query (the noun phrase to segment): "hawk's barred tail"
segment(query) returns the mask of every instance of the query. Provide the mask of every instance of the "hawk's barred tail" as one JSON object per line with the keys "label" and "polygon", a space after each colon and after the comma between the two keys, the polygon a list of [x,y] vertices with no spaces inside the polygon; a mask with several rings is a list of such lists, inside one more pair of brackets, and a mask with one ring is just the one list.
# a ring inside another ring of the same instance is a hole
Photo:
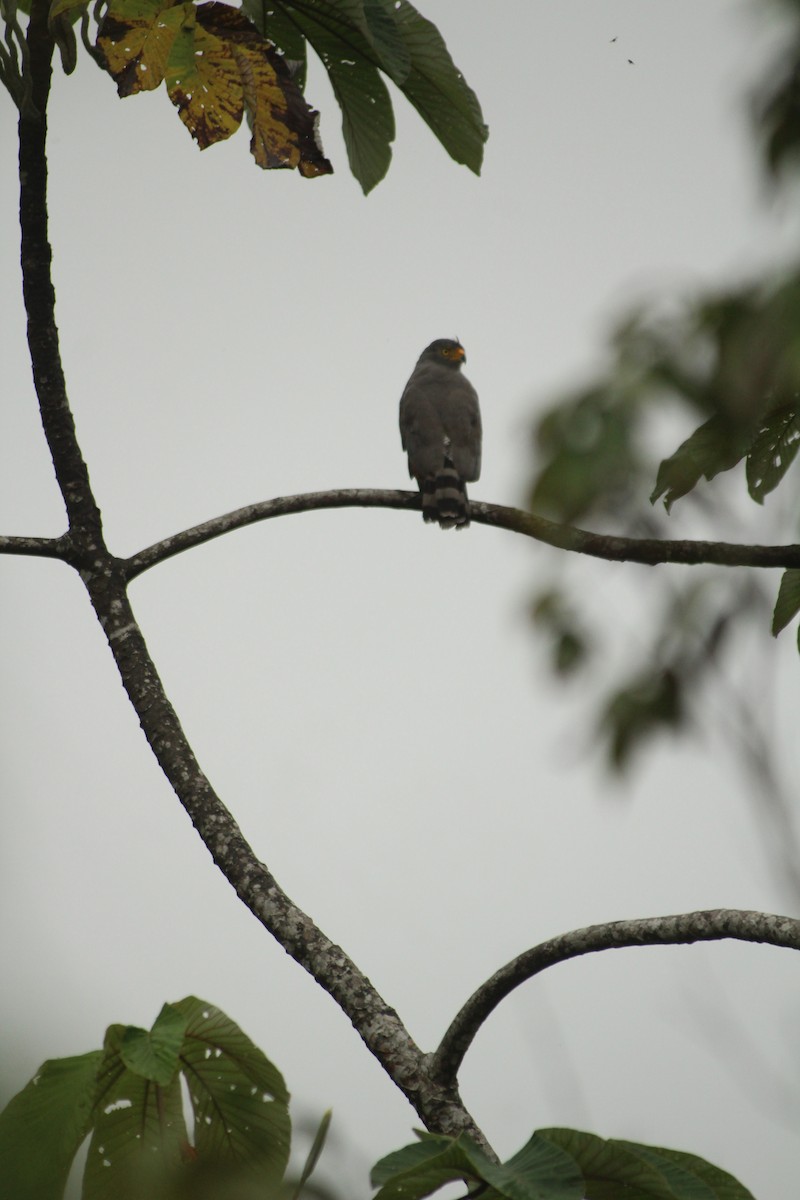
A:
{"label": "hawk's barred tail", "polygon": [[428,522],[437,521],[442,529],[461,528],[469,526],[469,504],[465,485],[454,468],[449,465],[444,465],[436,477],[424,480],[421,485],[423,519]]}

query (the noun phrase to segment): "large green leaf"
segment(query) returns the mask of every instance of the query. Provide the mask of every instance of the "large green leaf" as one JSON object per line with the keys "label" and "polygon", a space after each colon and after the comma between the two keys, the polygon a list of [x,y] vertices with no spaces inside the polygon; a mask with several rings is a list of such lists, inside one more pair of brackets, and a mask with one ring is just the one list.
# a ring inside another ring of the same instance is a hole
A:
{"label": "large green leaf", "polygon": [[490,1162],[464,1135],[455,1139],[439,1136],[425,1136],[421,1141],[407,1146],[381,1159],[372,1169],[370,1178],[373,1186],[380,1188],[373,1200],[419,1200],[451,1182],[479,1183],[484,1179],[480,1170]]}
{"label": "large green leaf", "polygon": [[485,1174],[487,1180],[498,1194],[511,1200],[582,1200],[584,1192],[583,1178],[572,1156],[550,1141],[534,1133],[526,1145],[507,1162],[498,1166],[491,1164]]}
{"label": "large green leaf", "polygon": [[[270,5],[281,24],[273,29],[274,17],[267,20],[265,31],[267,37],[277,37],[287,22],[307,39],[324,65],[342,113],[343,131],[350,169],[366,194],[386,175],[391,159],[391,146],[395,133],[394,118],[390,98],[379,69],[391,74],[399,64],[399,54],[390,43],[383,28],[377,42],[368,23],[362,0],[340,0],[335,5],[328,0],[300,0],[295,4],[282,4],[277,1]],[[259,0],[247,0],[247,10],[253,17]],[[387,63],[380,57],[383,51],[388,55]],[[373,15],[372,27],[377,24]]]}
{"label": "large green leaf", "polygon": [[400,86],[405,96],[414,106],[452,158],[479,174],[488,133],[477,98],[453,62],[443,40],[436,27],[422,16],[407,0],[394,0],[399,30],[409,52],[411,67],[408,77]]}
{"label": "large green leaf", "polygon": [[74,1156],[91,1127],[91,1113],[97,1073],[102,1057],[101,1050],[79,1056],[46,1061],[23,1090],[13,1097],[0,1115],[0,1174],[3,1195],[16,1200],[60,1200]]}
{"label": "large green leaf", "polygon": [[584,1177],[586,1200],[618,1200],[622,1195],[628,1200],[676,1200],[667,1181],[657,1169],[623,1146],[591,1134],[569,1129],[552,1128],[538,1131],[539,1136],[551,1142],[567,1152],[577,1163]]}
{"label": "large green leaf", "polygon": [[659,1147],[656,1152],[662,1160],[672,1160],[691,1172],[696,1178],[709,1186],[716,1200],[755,1200],[750,1191],[731,1175],[720,1168],[697,1156],[683,1152]]}
{"label": "large green leaf", "polygon": [[538,1130],[538,1136],[551,1142],[569,1154],[579,1166],[584,1178],[586,1200],[671,1200],[755,1200],[750,1192],[730,1175],[699,1157],[681,1152],[613,1139],[605,1140],[593,1134],[567,1129]]}
{"label": "large green leaf", "polygon": [[167,1086],[161,1086],[126,1066],[122,1049],[130,1027],[114,1024],[107,1029],[102,1063],[98,1074],[94,1113],[94,1126],[84,1175],[83,1200],[131,1200],[140,1195],[144,1195],[179,1166],[188,1140],[184,1117],[179,1077],[175,1076]]}
{"label": "large green leaf", "polygon": [[326,69],[335,95],[342,112],[343,132],[350,168],[366,195],[385,175],[391,160],[391,144],[395,135],[395,124],[390,97],[375,61],[375,55],[359,24],[332,10],[332,6],[316,0],[305,0],[298,10],[298,22]]}
{"label": "large green leaf", "polygon": [[526,1146],[504,1164],[495,1164],[465,1135],[455,1139],[425,1136],[420,1143],[410,1145],[382,1159],[371,1172],[372,1184],[381,1187],[374,1200],[415,1200],[429,1195],[446,1184],[459,1180],[469,1185],[484,1185],[480,1193],[483,1200],[580,1200],[583,1194],[583,1179],[573,1159],[558,1147],[534,1134]]}
{"label": "large green leaf", "polygon": [[188,1019],[180,1057],[182,1070],[187,1080],[195,1119],[195,1145],[199,1158],[239,1163],[260,1172],[267,1183],[281,1181],[289,1156],[290,1126],[287,1089],[280,1072],[230,1018],[212,1005],[194,997],[189,997],[172,1006]]}
{"label": "large green leaf", "polygon": [[438,30],[405,0],[297,0],[291,3],[272,0],[265,15],[261,0],[245,0],[244,11],[288,55],[293,55],[294,31],[302,32],[322,61],[342,112],[345,143],[352,172],[366,194],[383,178],[390,164],[394,122],[390,96],[380,75],[385,72],[418,110],[452,158],[479,173],[487,133],[478,101],[453,63]]}

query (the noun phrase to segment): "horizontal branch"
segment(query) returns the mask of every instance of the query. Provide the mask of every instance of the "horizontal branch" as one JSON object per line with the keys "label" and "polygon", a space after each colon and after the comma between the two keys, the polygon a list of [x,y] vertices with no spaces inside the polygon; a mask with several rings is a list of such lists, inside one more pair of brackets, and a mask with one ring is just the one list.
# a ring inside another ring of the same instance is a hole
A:
{"label": "horizontal branch", "polygon": [[17,536],[0,536],[0,554],[41,557],[67,560],[69,556],[69,544],[67,536],[52,538]]}
{"label": "horizontal branch", "polygon": [[475,991],[451,1023],[429,1065],[430,1077],[444,1087],[453,1086],[464,1057],[479,1029],[496,1007],[518,986],[550,966],[590,953],[626,947],[682,944],[727,939],[734,939],[796,949],[800,949],[800,919],[752,911],[717,909],[669,916],[620,921],[590,926],[563,934],[526,951],[500,969]]}
{"label": "horizontal branch", "polygon": [[[518,533],[555,547],[611,561],[626,561],[649,565],[671,563],[763,567],[800,567],[800,545],[763,546],[704,541],[627,538],[595,533],[557,523],[518,509],[474,501],[469,502],[472,522]],[[323,509],[351,507],[387,508],[420,511],[420,497],[416,492],[357,488],[306,493],[254,503],[175,534],[146,548],[125,561],[124,568],[128,582],[160,562],[227,533],[270,518]]]}

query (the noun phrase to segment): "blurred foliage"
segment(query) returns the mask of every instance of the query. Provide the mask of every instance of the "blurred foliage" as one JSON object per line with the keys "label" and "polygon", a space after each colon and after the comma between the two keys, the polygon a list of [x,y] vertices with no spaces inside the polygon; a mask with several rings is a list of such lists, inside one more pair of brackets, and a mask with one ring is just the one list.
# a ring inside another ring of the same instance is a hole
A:
{"label": "blurred foliage", "polygon": [[420,1133],[420,1140],[382,1159],[372,1171],[372,1184],[379,1188],[374,1200],[420,1200],[450,1183],[462,1181],[471,1195],[487,1200],[580,1200],[584,1197],[609,1200],[625,1196],[669,1200],[753,1200],[752,1194],[730,1175],[697,1156],[561,1128],[537,1130],[524,1147],[506,1163],[494,1163],[464,1135],[456,1139]]}
{"label": "blurred foliage", "polygon": [[[0,1115],[0,1179],[4,1194],[15,1200],[61,1200],[75,1155],[87,1136],[91,1136],[82,1184],[83,1200],[263,1200],[332,1200],[329,1192],[307,1183],[325,1144],[331,1113],[323,1116],[298,1180],[286,1176],[291,1132],[286,1088],[280,1072],[221,1010],[192,996],[176,1003],[164,1005],[151,1030],[113,1024],[106,1033],[103,1050],[76,1057],[45,1062],[27,1086],[12,1099]],[[188,1127],[183,1091],[188,1092],[192,1129]]]}
{"label": "blurred foliage", "polygon": [[[309,178],[332,172],[318,137],[318,114],[304,99],[308,46],[323,63],[342,113],[344,137],[350,169],[366,194],[387,174],[395,128],[388,78],[415,108],[450,156],[479,174],[488,133],[477,98],[453,62],[438,29],[405,0],[245,0],[239,8],[216,0],[199,4],[185,0],[51,0],[48,27],[59,48],[65,72],[71,73],[77,64],[77,23],[86,50],[114,79],[122,98],[165,85],[179,116],[202,150],[233,135],[246,114],[251,131],[251,154],[262,169],[293,168]],[[0,0],[0,18],[5,24],[5,41],[0,40],[0,79],[20,109],[30,101],[26,40],[17,15],[30,11],[30,0]],[[98,23],[96,42],[91,39],[91,21]]]}
{"label": "blurred foliage", "polygon": [[[683,500],[690,529],[711,527],[717,540],[753,541],[743,498],[760,504],[782,484],[790,521],[775,519],[770,540],[796,542],[800,488],[794,463],[800,443],[800,263],[775,275],[683,302],[666,298],[620,321],[610,340],[607,370],[580,389],[557,400],[537,418],[534,430],[535,468],[527,494],[531,509],[554,519],[632,537],[673,538],[667,518],[676,501]],[[768,588],[774,588],[772,575],[711,567],[671,572],[668,598],[664,599],[664,567],[655,583],[643,582],[642,605],[656,631],[627,638],[621,667],[607,668],[612,630],[599,619],[595,602],[564,582],[568,566],[559,561],[533,598],[531,612],[535,628],[549,640],[551,667],[559,677],[584,680],[603,672],[596,727],[610,765],[619,771],[659,735],[695,727],[694,703],[705,680],[735,660],[743,637],[756,620],[767,630]],[[781,56],[757,100],[757,129],[762,158],[770,179],[784,186],[800,171],[800,0],[781,0],[789,27]],[[773,613],[772,632],[777,635],[800,611],[800,571],[786,571]],[[658,464],[653,451],[669,430],[689,430],[675,450]],[[708,481],[733,470],[739,471],[746,488],[707,488]]]}

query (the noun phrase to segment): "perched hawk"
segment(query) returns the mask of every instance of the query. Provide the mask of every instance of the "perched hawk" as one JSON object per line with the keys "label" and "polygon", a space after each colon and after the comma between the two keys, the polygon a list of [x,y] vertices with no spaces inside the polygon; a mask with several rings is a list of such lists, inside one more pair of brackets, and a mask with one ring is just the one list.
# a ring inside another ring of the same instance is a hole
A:
{"label": "perched hawk", "polygon": [[464,349],[457,340],[437,339],[423,351],[405,388],[400,403],[400,428],[403,448],[408,454],[409,474],[417,480],[422,496],[423,517],[427,521],[437,521],[443,529],[469,525],[469,505],[465,483],[479,479],[481,456],[481,421],[477,393],[460,371],[466,357]]}

